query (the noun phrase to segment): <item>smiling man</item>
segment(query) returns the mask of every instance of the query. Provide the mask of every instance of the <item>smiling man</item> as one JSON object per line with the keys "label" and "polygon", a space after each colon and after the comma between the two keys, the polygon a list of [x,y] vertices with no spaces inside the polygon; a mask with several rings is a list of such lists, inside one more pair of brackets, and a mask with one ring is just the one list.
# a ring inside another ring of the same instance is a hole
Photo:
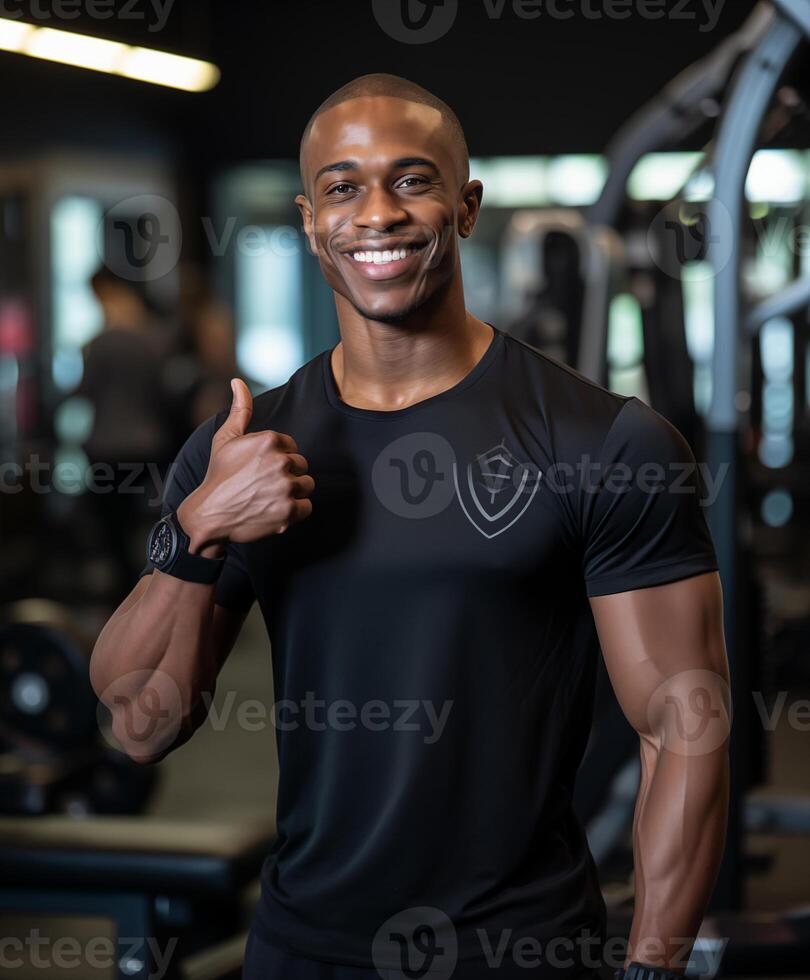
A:
{"label": "smiling man", "polygon": [[[575,775],[589,735],[599,644],[619,700],[640,738],[642,777],[634,823],[636,906],[625,965],[646,964],[645,980],[679,974],[706,907],[722,852],[726,809],[728,710],[720,588],[693,455],[678,431],[639,400],[611,393],[466,312],[458,243],[473,233],[484,189],[470,177],[467,147],[457,118],[441,100],[402,78],[371,74],[340,89],[315,112],[302,140],[300,210],[312,251],[335,295],[342,340],[253,402],[245,384],[235,378],[233,404],[199,426],[179,455],[150,544],[144,576],[99,637],[90,667],[95,689],[112,710],[116,733],[132,757],[155,762],[187,739],[204,719],[219,671],[254,600],[258,599],[271,642],[277,707],[317,703],[318,711],[275,726],[280,766],[276,841],[263,869],[261,895],[246,949],[245,980],[372,980],[379,977],[574,978],[598,976],[605,910],[587,840],[571,806]],[[145,744],[133,739],[145,689],[163,709]]]}
{"label": "smiling man", "polygon": [[[443,103],[418,88],[386,76],[367,76],[340,89],[318,109],[305,130],[301,148],[301,173],[306,193],[296,198],[313,248],[317,251],[325,277],[335,291],[340,315],[360,316],[370,323],[406,324],[410,319],[425,323],[426,314],[438,315],[440,307],[457,310],[464,303],[458,267],[458,235],[470,236],[481,204],[482,184],[469,181],[469,160],[465,137],[456,116]],[[358,197],[358,182],[372,169],[396,194],[374,192]],[[489,328],[473,319],[480,337],[492,337]]]}

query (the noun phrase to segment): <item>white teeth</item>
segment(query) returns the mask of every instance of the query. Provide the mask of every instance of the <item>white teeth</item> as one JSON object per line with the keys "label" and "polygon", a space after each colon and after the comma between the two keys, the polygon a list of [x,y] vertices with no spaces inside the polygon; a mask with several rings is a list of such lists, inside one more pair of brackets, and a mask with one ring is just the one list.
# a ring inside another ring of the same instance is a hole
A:
{"label": "white teeth", "polygon": [[415,249],[402,248],[402,249],[387,250],[381,251],[360,251],[352,254],[352,258],[356,261],[362,263],[385,264],[395,261],[402,260],[415,252]]}

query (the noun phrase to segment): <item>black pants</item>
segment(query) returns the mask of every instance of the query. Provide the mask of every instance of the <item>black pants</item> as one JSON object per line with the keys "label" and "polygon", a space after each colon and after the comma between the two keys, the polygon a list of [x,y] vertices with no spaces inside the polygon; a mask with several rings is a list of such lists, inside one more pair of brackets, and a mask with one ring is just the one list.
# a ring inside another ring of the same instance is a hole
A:
{"label": "black pants", "polygon": [[[292,955],[267,942],[251,928],[246,945],[242,980],[404,980],[405,974],[398,970],[389,971],[330,963]],[[536,973],[530,969],[513,967],[508,972],[498,969],[482,968],[471,972],[460,963],[453,972],[451,980],[501,980],[502,976],[513,980],[532,980]],[[577,975],[576,980],[598,980],[601,975],[595,972],[587,971]],[[424,980],[439,979],[439,974],[425,974]]]}

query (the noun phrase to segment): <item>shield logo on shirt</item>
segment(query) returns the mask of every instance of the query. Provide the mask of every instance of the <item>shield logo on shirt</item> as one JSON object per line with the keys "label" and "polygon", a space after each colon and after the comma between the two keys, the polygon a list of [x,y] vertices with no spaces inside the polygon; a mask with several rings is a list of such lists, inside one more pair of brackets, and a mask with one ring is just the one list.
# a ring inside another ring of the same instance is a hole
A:
{"label": "shield logo on shirt", "polygon": [[479,455],[463,469],[454,463],[453,469],[456,492],[463,511],[470,522],[488,540],[502,533],[515,524],[526,511],[536,493],[542,474],[536,464],[520,462],[508,448],[504,439],[499,444]]}

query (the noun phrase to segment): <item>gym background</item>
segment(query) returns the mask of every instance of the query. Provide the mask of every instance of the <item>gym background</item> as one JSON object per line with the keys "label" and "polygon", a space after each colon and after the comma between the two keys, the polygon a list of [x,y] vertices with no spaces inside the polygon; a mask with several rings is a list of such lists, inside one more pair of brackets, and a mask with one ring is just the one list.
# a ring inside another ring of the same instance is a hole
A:
{"label": "gym background", "polygon": [[[229,404],[228,378],[238,374],[259,394],[338,339],[333,302],[302,236],[296,208],[298,140],[310,112],[338,85],[364,72],[384,71],[409,77],[441,95],[460,115],[485,192],[484,211],[462,254],[469,309],[618,391],[640,396],[685,432],[711,479],[710,522],[722,563],[736,715],[732,807],[726,860],[689,971],[693,976],[810,976],[810,772],[810,594],[807,535],[810,518],[810,227],[810,3],[711,0],[415,3],[215,0],[4,0],[0,6],[2,138],[0,145],[0,579],[0,938],[43,936],[37,964],[31,943],[5,949],[8,977],[237,977],[261,862],[272,840],[276,766],[266,634],[255,607],[221,678],[212,715],[191,741],[156,767],[137,767],[119,753],[89,687],[86,662],[99,629],[136,581],[168,465],[195,424]],[[612,935],[626,935],[632,906],[630,828],[638,776],[636,741],[602,676],[592,742],[580,773],[577,804],[601,873]],[[96,938],[136,937],[109,962],[86,953]]]}

